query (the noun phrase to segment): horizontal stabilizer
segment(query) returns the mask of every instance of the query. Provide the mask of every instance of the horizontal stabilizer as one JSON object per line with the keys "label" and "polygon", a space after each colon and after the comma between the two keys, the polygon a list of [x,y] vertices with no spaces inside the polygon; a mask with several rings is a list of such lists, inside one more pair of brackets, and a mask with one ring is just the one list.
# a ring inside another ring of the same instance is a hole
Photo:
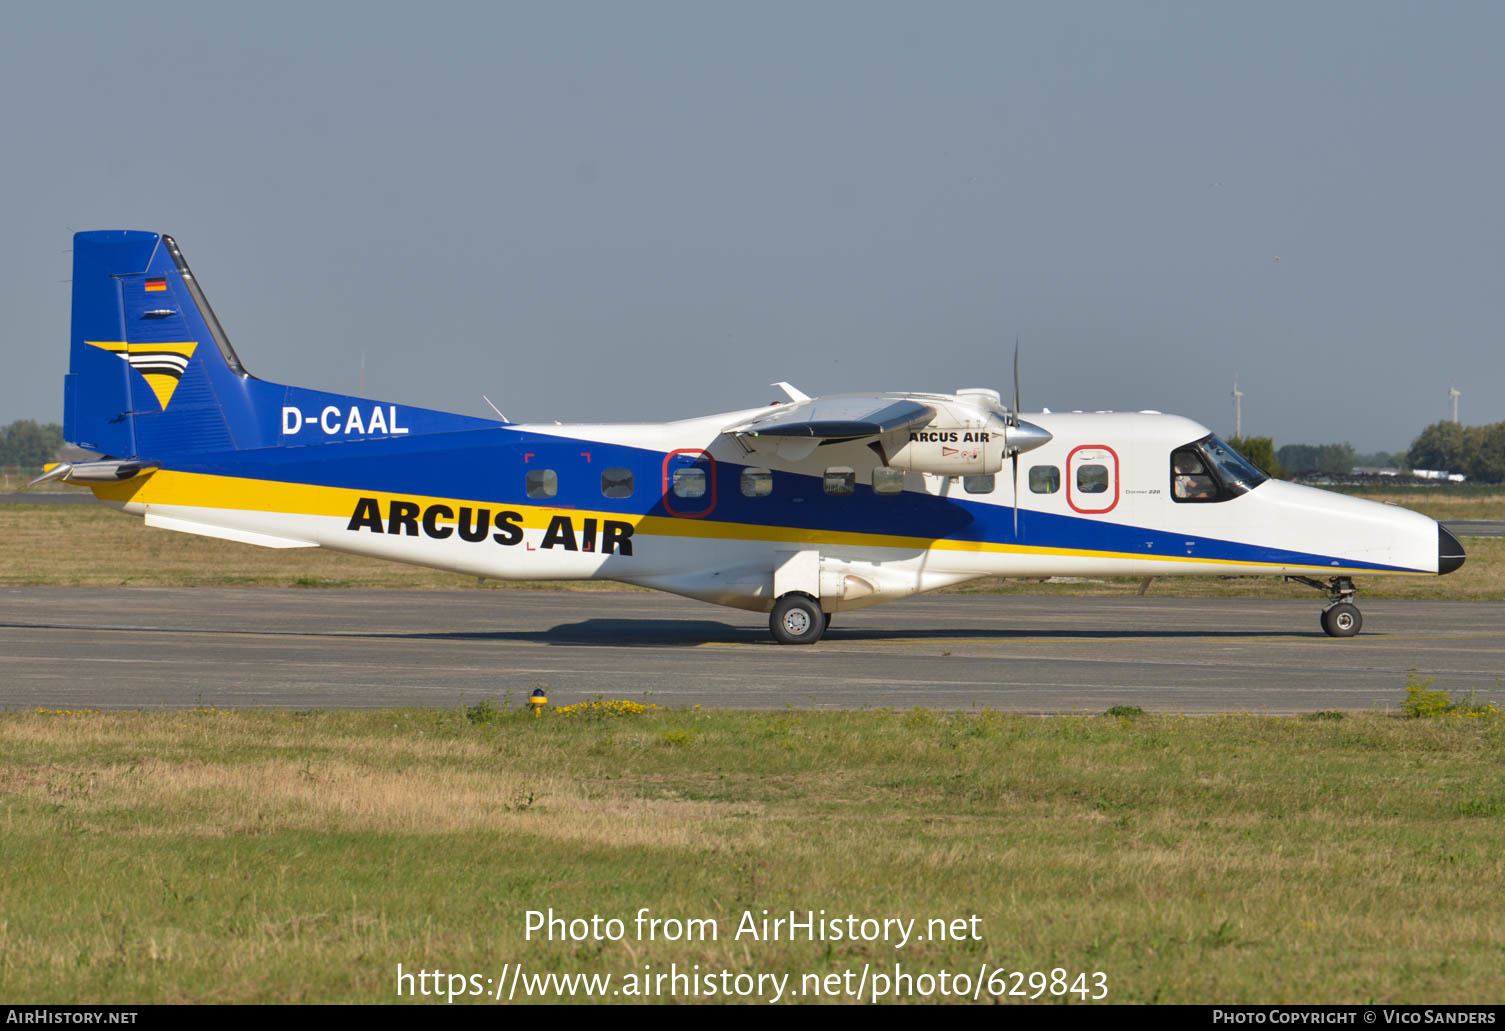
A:
{"label": "horizontal stabilizer", "polygon": [[245,530],[229,528],[147,512],[144,522],[147,526],[271,548],[284,549],[316,547],[318,543],[269,535]]}
{"label": "horizontal stabilizer", "polygon": [[74,463],[63,462],[50,467],[41,475],[27,484],[28,488],[54,481],[72,484],[86,484],[115,483],[150,474],[158,468],[157,464],[133,460],[108,460]]}

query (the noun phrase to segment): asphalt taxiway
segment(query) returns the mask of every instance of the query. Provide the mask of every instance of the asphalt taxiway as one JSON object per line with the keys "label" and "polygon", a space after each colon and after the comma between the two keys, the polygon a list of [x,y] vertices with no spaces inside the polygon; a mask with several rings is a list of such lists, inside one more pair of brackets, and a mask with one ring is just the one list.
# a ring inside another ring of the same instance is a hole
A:
{"label": "asphalt taxiway", "polygon": [[1355,639],[1329,640],[1318,628],[1319,601],[940,595],[839,614],[825,640],[813,647],[779,647],[768,637],[766,617],[656,594],[632,592],[323,590],[224,588],[60,588],[0,587],[0,707],[235,707],[341,708],[463,704],[547,685],[551,703],[562,704],[600,695],[729,708],[981,707],[1030,712],[1097,711],[1118,704],[1183,713],[1395,708],[1412,674],[1442,689],[1505,696],[1505,603],[1364,602],[1365,632]]}

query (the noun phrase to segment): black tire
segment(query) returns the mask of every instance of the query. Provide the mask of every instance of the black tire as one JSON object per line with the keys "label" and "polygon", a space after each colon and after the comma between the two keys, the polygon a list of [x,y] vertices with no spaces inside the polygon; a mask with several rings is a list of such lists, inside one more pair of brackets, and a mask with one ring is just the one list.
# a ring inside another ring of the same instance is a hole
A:
{"label": "black tire", "polygon": [[812,644],[821,639],[826,627],[825,616],[817,602],[807,595],[790,593],[777,600],[770,617],[770,628],[773,636],[780,644],[803,645]]}
{"label": "black tire", "polygon": [[1360,610],[1352,603],[1342,602],[1329,607],[1322,613],[1321,620],[1322,629],[1330,636],[1340,638],[1356,636],[1362,628],[1362,616]]}

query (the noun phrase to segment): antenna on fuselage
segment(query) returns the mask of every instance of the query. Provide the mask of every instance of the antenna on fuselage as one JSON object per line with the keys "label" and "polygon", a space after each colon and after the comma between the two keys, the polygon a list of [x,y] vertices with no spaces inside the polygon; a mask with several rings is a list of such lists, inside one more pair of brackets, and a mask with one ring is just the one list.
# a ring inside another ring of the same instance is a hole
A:
{"label": "antenna on fuselage", "polygon": [[1237,375],[1235,375],[1231,396],[1234,400],[1235,418],[1235,427],[1234,438],[1238,440],[1242,440],[1241,424],[1241,401],[1243,394],[1238,387]]}
{"label": "antenna on fuselage", "polygon": [[483,399],[504,423],[508,421],[506,417],[488,397],[483,394]]}

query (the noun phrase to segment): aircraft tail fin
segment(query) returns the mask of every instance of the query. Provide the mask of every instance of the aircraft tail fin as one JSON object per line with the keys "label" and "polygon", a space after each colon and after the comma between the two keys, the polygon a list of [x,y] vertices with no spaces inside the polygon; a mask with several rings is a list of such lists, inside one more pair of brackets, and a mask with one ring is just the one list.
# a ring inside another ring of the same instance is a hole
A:
{"label": "aircraft tail fin", "polygon": [[242,364],[172,236],[152,232],[113,230],[75,233],[70,370],[65,379],[64,436],[71,443],[116,459],[138,459],[153,462],[208,453],[483,428],[498,425],[492,421],[405,406],[373,405],[358,398],[271,383],[251,376]]}
{"label": "aircraft tail fin", "polygon": [[70,370],[65,380],[64,437],[82,447],[117,457],[234,449],[236,443],[231,425],[236,415],[247,416],[250,399],[242,384],[249,378],[172,239],[157,233],[133,231],[94,231],[75,234]]}

